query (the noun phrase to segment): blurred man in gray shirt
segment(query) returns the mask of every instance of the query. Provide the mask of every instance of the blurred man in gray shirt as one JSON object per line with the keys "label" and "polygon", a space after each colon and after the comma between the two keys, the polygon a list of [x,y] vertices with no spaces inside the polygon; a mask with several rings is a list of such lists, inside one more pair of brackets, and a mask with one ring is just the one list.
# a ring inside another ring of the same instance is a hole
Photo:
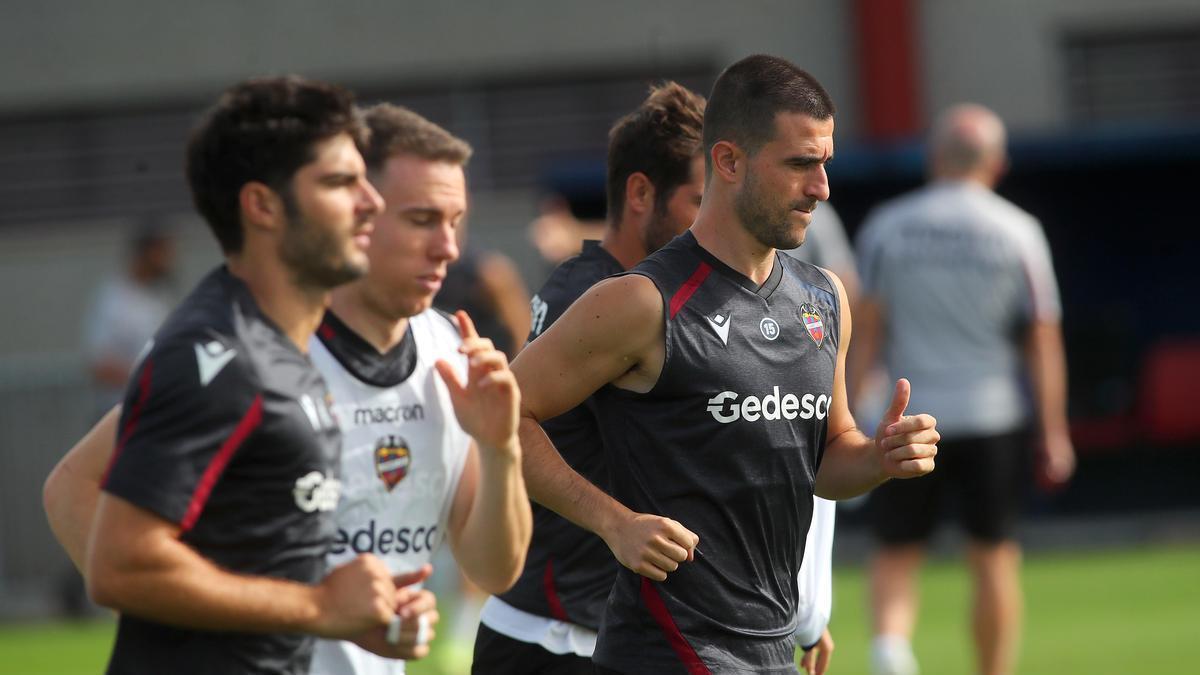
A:
{"label": "blurred man in gray shirt", "polygon": [[879,207],[866,221],[858,241],[863,300],[855,312],[855,349],[851,350],[849,397],[853,400],[870,365],[880,354],[892,377],[908,377],[913,385],[912,407],[936,413],[942,435],[937,472],[917,480],[888,482],[871,496],[871,523],[881,545],[871,565],[871,588],[875,638],[871,657],[875,673],[907,675],[918,671],[910,646],[917,610],[916,574],[945,496],[954,495],[969,540],[968,559],[974,582],[973,630],[980,674],[995,675],[1014,672],[1022,606],[1019,577],[1020,550],[1013,534],[1028,471],[1031,446],[1039,450],[1037,466],[1044,482],[1064,483],[1074,470],[1074,454],[1067,427],[1065,361],[1061,335],[1058,290],[1043,229],[1035,218],[992,192],[1007,167],[1004,124],[991,111],[976,105],[960,105],[945,112],[934,125],[930,146],[930,184]]}

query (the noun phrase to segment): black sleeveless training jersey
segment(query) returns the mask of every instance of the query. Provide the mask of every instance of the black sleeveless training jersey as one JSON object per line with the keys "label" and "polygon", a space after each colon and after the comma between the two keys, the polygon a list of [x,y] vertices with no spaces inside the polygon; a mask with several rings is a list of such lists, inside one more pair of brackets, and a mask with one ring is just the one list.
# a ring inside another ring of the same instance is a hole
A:
{"label": "black sleeveless training jersey", "polygon": [[714,257],[688,231],[630,271],[652,279],[664,301],[665,361],[656,385],[644,395],[607,386],[595,394],[614,496],[634,511],[673,517],[700,537],[695,557],[658,584],[620,567],[607,607],[594,659],[597,664],[626,673],[795,672],[793,631],[796,621],[797,575],[812,514],[815,475],[822,456],[839,343],[839,300],[831,278],[814,266],[777,253],[771,274],[761,288]]}
{"label": "black sleeveless training jersey", "polygon": [[[259,309],[246,286],[223,267],[209,274],[162,326],[134,374],[126,396],[115,455],[102,483],[103,490],[179,525],[181,541],[222,568],[239,573],[316,583],[325,575],[325,555],[336,533],[333,515],[341,489],[338,474],[341,435],[330,408],[327,385],[303,353]],[[121,613],[108,673],[308,673],[314,639],[305,635],[191,630]]]}
{"label": "black sleeveless training jersey", "polygon": [[[533,507],[534,530],[524,570],[513,588],[498,597],[509,605],[530,613],[569,622],[597,631],[618,564],[601,538],[535,503]],[[551,325],[570,305],[593,285],[607,277],[624,271],[620,263],[595,241],[585,241],[581,254],[559,265],[532,300],[531,341]],[[608,489],[608,473],[593,402],[590,398],[582,404],[541,424],[567,463],[584,477],[603,489]]]}

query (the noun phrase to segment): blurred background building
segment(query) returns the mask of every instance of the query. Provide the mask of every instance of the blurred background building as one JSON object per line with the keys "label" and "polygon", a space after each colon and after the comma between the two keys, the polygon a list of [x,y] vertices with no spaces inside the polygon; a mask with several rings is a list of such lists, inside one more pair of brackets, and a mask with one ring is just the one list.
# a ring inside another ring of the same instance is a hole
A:
{"label": "blurred background building", "polygon": [[176,235],[175,287],[187,288],[220,258],[214,241],[192,211],[182,171],[183,141],[198,112],[232,82],[254,75],[296,73],[350,85],[364,102],[390,100],[410,107],[471,141],[472,242],[511,257],[529,287],[538,288],[549,268],[528,239],[527,227],[555,195],[583,220],[603,218],[604,158],[608,125],[643,99],[648,82],[669,77],[705,93],[722,67],[745,55],[762,51],[790,59],[818,76],[838,102],[836,158],[830,167],[833,199],[852,237],[870,207],[922,182],[921,135],[934,113],[952,103],[974,100],[997,111],[1010,127],[1013,168],[999,191],[1043,220],[1062,287],[1071,379],[1071,409],[1082,468],[1073,486],[1038,507],[1051,515],[1199,508],[1200,498],[1190,484],[1200,466],[1199,314],[1191,309],[1200,287],[1195,265],[1200,249],[1192,183],[1200,176],[1200,5],[1193,0],[754,0],[746,2],[699,0],[352,2],[211,0],[203,3],[49,0],[38,3],[5,3],[0,24],[0,302],[6,324],[0,332],[0,615],[47,612],[66,561],[49,533],[40,509],[40,484],[55,462],[94,420],[94,395],[80,336],[96,287],[121,268],[130,234],[151,214]]}

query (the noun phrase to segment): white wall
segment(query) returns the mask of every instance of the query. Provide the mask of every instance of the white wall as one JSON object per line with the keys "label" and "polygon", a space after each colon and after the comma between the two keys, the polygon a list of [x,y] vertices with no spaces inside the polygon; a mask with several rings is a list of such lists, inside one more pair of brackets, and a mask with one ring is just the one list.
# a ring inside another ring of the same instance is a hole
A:
{"label": "white wall", "polygon": [[1179,22],[1200,22],[1200,3],[1195,0],[925,0],[920,3],[917,38],[924,85],[923,100],[927,117],[956,102],[974,101],[995,109],[1014,130],[1056,130],[1066,125],[1066,88],[1061,39],[1068,30],[1146,26],[1169,26]]}
{"label": "white wall", "polygon": [[852,73],[847,68],[846,3],[829,0],[749,0],[741,3],[718,0],[570,0],[452,1],[207,0],[203,2],[159,2],[151,0],[49,0],[33,3],[6,3],[0,27],[0,111],[39,109],[70,104],[106,104],[212,92],[248,75],[294,72],[356,84],[469,77],[608,64],[647,65],[696,55],[722,65],[753,52],[768,52],[794,60],[826,83],[852,123]]}

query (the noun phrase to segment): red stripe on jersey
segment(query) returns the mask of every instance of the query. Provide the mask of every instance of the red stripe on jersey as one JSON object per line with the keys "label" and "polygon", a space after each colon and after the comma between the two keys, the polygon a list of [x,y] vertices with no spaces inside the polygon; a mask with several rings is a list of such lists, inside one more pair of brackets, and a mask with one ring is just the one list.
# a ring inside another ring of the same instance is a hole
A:
{"label": "red stripe on jersey", "polygon": [[560,621],[569,621],[557,592],[553,574],[553,559],[547,561],[543,578],[543,585],[546,598],[552,617]]}
{"label": "red stripe on jersey", "polygon": [[710,675],[710,671],[703,662],[687,640],[679,630],[665,604],[651,581],[644,576],[641,580],[641,597],[648,610],[654,619],[659,625],[671,646],[685,667],[689,675]]}
{"label": "red stripe on jersey", "polygon": [[109,474],[117,459],[134,430],[147,400],[149,396],[153,364],[151,359],[147,357],[143,366],[138,383],[138,397],[127,418],[124,428],[119,431],[117,444],[101,479],[100,486],[106,485]]}
{"label": "red stripe on jersey", "polygon": [[691,276],[676,292],[672,298],[670,304],[670,318],[673,319],[708,276],[712,270],[711,266],[704,262],[702,262]]}
{"label": "red stripe on jersey", "polygon": [[180,525],[182,534],[191,529],[198,519],[215,484],[235,452],[245,440],[261,423],[262,417],[263,398],[260,393],[254,400],[251,406],[210,462],[203,474],[193,494]]}

